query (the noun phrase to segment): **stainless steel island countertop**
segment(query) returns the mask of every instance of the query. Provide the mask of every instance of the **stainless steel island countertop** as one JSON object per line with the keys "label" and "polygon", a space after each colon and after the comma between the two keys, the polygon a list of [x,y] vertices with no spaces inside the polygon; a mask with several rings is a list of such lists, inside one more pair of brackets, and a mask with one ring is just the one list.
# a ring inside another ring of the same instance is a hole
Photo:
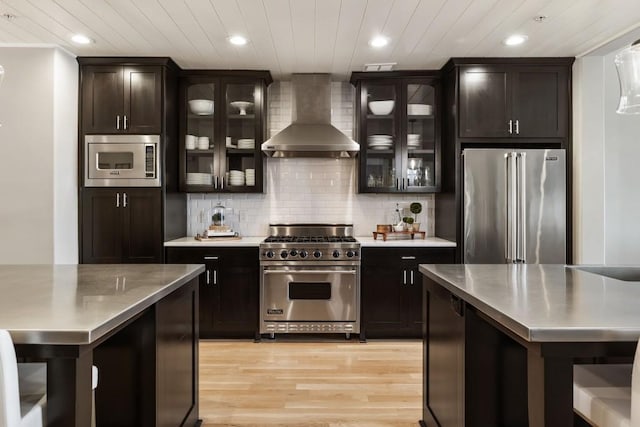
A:
{"label": "stainless steel island countertop", "polygon": [[8,330],[16,344],[86,344],[95,341],[119,325],[141,312],[203,272],[204,265],[158,264],[135,265],[131,264],[84,265],[0,265],[0,328]]}
{"label": "stainless steel island countertop", "polygon": [[495,265],[468,264],[464,265],[420,265],[420,272],[466,302],[529,342],[592,342],[635,341],[640,335],[640,282],[618,280],[560,265],[526,264],[501,264]]}

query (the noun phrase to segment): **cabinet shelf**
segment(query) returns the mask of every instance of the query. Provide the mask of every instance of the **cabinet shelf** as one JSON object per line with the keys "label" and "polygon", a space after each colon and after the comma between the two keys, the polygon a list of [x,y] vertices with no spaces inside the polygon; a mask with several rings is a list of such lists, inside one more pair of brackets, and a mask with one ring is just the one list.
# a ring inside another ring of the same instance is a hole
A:
{"label": "cabinet shelf", "polygon": [[255,119],[255,114],[248,114],[244,115],[234,114],[231,114],[227,115],[227,118],[232,120],[245,119]]}
{"label": "cabinet shelf", "polygon": [[231,155],[248,155],[252,156],[255,155],[255,149],[242,149],[226,148],[226,154]]}
{"label": "cabinet shelf", "polygon": [[410,157],[413,154],[435,154],[435,150],[433,149],[413,149],[409,148],[408,151]]}
{"label": "cabinet shelf", "polygon": [[368,156],[379,155],[387,156],[396,154],[395,153],[395,151],[390,149],[388,150],[372,150],[368,148],[366,151]]}
{"label": "cabinet shelf", "polygon": [[394,119],[395,117],[396,116],[392,114],[386,115],[380,115],[368,114],[367,117],[367,119],[381,120],[385,120]]}
{"label": "cabinet shelf", "polygon": [[424,120],[433,120],[435,116],[431,115],[408,115],[407,117],[409,121]]}
{"label": "cabinet shelf", "polygon": [[213,120],[214,116],[214,114],[202,115],[195,114],[193,113],[189,113],[187,116],[188,119],[210,120]]}
{"label": "cabinet shelf", "polygon": [[215,150],[213,149],[208,149],[204,150],[196,149],[190,150],[186,149],[187,155],[209,155],[215,153]]}

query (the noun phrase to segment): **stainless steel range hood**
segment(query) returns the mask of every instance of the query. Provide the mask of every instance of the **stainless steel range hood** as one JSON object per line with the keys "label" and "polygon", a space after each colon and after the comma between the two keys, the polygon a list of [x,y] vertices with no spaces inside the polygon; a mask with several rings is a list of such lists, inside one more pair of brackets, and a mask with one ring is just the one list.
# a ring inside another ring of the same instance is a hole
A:
{"label": "stainless steel range hood", "polygon": [[329,74],[292,74],[293,105],[293,123],[262,144],[261,148],[264,154],[271,157],[320,157],[343,158],[354,157],[359,151],[359,145],[331,124],[331,82]]}

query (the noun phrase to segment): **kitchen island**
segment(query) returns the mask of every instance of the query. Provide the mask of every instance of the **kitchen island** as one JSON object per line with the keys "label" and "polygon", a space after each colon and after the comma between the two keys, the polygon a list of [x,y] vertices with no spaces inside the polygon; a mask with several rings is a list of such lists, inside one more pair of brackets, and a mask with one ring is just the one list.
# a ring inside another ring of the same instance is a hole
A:
{"label": "kitchen island", "polygon": [[91,413],[92,365],[96,365],[100,373],[96,393],[96,412],[99,425],[176,426],[198,425],[198,313],[198,277],[204,270],[203,265],[115,264],[86,265],[0,265],[0,328],[9,331],[15,344],[18,357],[24,361],[45,361],[47,365],[47,426],[85,427],[90,425]]}
{"label": "kitchen island", "polygon": [[424,283],[423,302],[426,330],[424,337],[424,397],[422,426],[487,426],[492,425],[573,426],[573,404],[572,400],[573,364],[614,358],[618,361],[631,361],[640,332],[640,312],[636,303],[640,298],[640,283],[615,279],[560,265],[511,264],[497,265],[420,265]]}

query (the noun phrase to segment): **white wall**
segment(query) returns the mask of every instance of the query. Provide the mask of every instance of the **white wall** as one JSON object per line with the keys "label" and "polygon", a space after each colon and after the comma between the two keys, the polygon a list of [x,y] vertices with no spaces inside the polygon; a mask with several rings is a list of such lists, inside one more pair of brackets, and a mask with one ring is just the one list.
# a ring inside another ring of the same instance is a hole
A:
{"label": "white wall", "polygon": [[[0,263],[32,263],[77,262],[77,249],[72,249],[77,245],[75,167],[77,99],[75,91],[69,92],[68,87],[70,80],[77,86],[77,68],[71,64],[72,58],[54,48],[34,48],[0,47],[0,63],[5,69],[5,78],[0,90],[0,156],[1,162],[0,174]],[[62,248],[60,258],[55,254],[56,246]],[[70,172],[59,169],[73,167],[73,179]]]}
{"label": "white wall", "polygon": [[613,60],[616,52],[598,53],[578,59],[574,67],[574,173],[574,217],[575,225],[574,242],[576,263],[636,264],[640,263],[640,224],[638,220],[640,207],[640,116],[630,115],[620,115],[615,112],[619,96],[619,84]]}

